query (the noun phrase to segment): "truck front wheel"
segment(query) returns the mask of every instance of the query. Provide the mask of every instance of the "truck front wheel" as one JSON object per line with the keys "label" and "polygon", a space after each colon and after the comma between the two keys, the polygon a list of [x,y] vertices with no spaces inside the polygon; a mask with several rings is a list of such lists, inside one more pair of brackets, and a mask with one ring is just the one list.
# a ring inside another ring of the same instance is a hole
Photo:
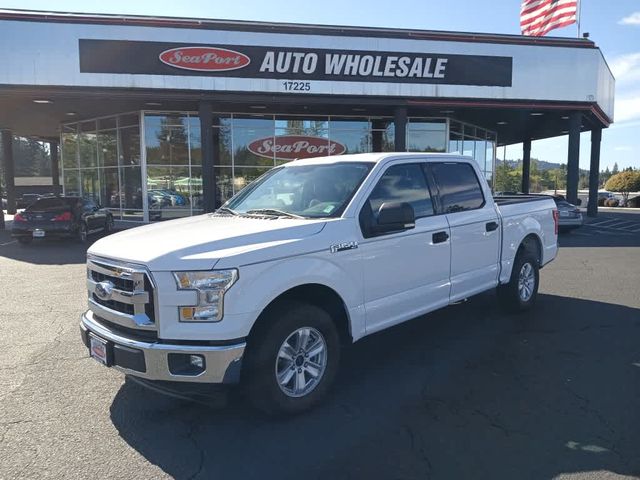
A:
{"label": "truck front wheel", "polygon": [[318,306],[291,301],[285,301],[268,310],[248,342],[245,369],[246,376],[243,380],[250,402],[259,409],[270,414],[293,414],[302,412],[315,406],[327,392],[333,382],[338,367],[340,350],[339,336],[336,327],[329,314]]}
{"label": "truck front wheel", "polygon": [[532,307],[536,300],[539,284],[539,267],[538,260],[535,254],[525,249],[519,252],[515,259],[509,283],[498,286],[498,295],[502,304],[508,311],[517,312],[527,310]]}

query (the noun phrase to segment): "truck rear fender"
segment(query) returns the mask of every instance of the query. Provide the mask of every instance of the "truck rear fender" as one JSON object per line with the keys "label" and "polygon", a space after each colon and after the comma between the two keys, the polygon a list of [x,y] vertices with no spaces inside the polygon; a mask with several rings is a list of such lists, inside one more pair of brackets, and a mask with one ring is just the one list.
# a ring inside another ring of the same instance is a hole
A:
{"label": "truck rear fender", "polygon": [[532,217],[526,217],[520,222],[513,222],[508,219],[503,219],[504,224],[503,229],[503,239],[500,278],[499,278],[501,284],[508,283],[510,279],[513,266],[514,260],[519,251],[524,248],[535,251],[540,267],[542,263],[543,244],[540,237],[540,232],[542,232],[542,227],[538,221]]}

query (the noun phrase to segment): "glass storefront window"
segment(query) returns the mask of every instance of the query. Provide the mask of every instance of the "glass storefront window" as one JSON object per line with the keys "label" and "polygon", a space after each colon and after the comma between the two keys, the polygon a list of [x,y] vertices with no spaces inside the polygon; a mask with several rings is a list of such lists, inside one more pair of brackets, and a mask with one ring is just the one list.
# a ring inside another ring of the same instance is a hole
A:
{"label": "glass storefront window", "polygon": [[276,135],[299,135],[324,137],[328,136],[328,123],[327,119],[319,119],[307,120],[295,117],[285,118],[287,117],[276,117],[275,122]]}
{"label": "glass storefront window", "polygon": [[449,152],[456,153],[472,157],[478,164],[491,186],[493,185],[493,173],[495,158],[496,133],[472,125],[464,124],[454,120],[450,120],[449,127]]}
{"label": "glass storefront window", "polygon": [[337,142],[342,147],[341,149],[343,154],[349,154],[366,153],[372,151],[371,140],[371,134],[369,130],[332,130],[331,133],[330,138],[332,142]]}
{"label": "glass storefront window", "polygon": [[150,115],[145,115],[145,140],[147,165],[189,165],[189,136],[187,124],[187,117],[176,115],[164,115],[160,116]]}
{"label": "glass storefront window", "polygon": [[216,197],[216,202],[221,205],[234,195],[233,178],[233,172],[232,168],[222,167],[215,167]]}
{"label": "glass storefront window", "polygon": [[[218,165],[231,166],[232,162],[233,154],[231,128],[230,126],[221,126],[219,127],[214,127],[214,144],[218,144],[218,150],[219,154],[218,159]],[[201,160],[198,162],[194,161],[192,156],[192,164],[199,163],[201,166]]]}
{"label": "glass storefront window", "polygon": [[100,177],[98,169],[81,169],[80,172],[81,177],[81,181],[82,195],[100,203]]}
{"label": "glass storefront window", "polygon": [[[142,220],[146,204],[148,220],[154,221],[201,213],[203,209],[201,130],[197,114],[186,112],[143,112],[144,143],[141,138],[139,113],[132,113],[63,125],[61,135],[63,183],[66,194],[93,196],[122,220]],[[299,158],[323,155],[395,150],[395,131],[393,119],[380,117],[306,117],[279,115],[243,115],[221,114],[213,124],[214,144],[218,149],[215,168],[217,191],[216,204],[221,204],[272,167]],[[478,163],[488,179],[492,180],[496,140],[495,133],[457,121],[440,119],[410,118],[407,127],[408,151],[435,152],[458,152],[472,156]],[[143,142],[146,148],[146,172],[141,169]],[[297,144],[296,136],[309,137]]]}
{"label": "glass storefront window", "polygon": [[100,202],[104,208],[108,208],[119,217],[120,212],[119,181],[118,168],[106,168],[101,170],[101,185]]}
{"label": "glass storefront window", "polygon": [[117,146],[117,130],[109,130],[107,131],[98,131],[97,138],[98,166],[103,167],[117,167],[118,163]]}
{"label": "glass storefront window", "polygon": [[138,125],[137,126],[122,128],[118,129],[119,145],[119,167],[129,166],[140,165],[140,158],[141,150],[140,143],[140,133]]}
{"label": "glass storefront window", "polygon": [[78,168],[77,157],[77,147],[78,149],[77,141],[78,137],[77,132],[77,124],[72,126],[63,126],[61,137],[61,151],[63,168],[69,168],[71,169]]}
{"label": "glass storefront window", "polygon": [[410,119],[407,128],[407,150],[414,152],[445,152],[447,147],[446,130],[446,122],[437,120],[431,121],[414,119]]}
{"label": "glass storefront window", "polygon": [[232,131],[233,157],[233,161],[235,165],[251,166],[275,166],[275,142],[273,124],[272,128],[242,127],[236,127],[234,123]]}
{"label": "glass storefront window", "polygon": [[78,169],[64,169],[64,176],[63,181],[64,191],[65,195],[74,196],[80,195],[80,177]]}
{"label": "glass storefront window", "polygon": [[79,152],[80,168],[93,168],[97,167],[97,146],[96,121],[81,123],[78,138]]}

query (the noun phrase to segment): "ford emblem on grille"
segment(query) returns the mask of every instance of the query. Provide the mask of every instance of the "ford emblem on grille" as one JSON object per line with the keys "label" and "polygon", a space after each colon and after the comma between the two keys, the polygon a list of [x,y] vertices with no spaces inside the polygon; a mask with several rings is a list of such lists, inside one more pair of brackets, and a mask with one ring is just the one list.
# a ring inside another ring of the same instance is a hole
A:
{"label": "ford emblem on grille", "polygon": [[107,301],[111,299],[112,292],[115,285],[109,281],[103,281],[96,284],[95,289],[95,293],[98,298],[104,301]]}

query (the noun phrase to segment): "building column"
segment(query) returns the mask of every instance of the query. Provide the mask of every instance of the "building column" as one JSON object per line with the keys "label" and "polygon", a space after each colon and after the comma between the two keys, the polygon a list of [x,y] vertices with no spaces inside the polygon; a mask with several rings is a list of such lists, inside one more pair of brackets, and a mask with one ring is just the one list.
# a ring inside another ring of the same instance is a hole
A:
{"label": "building column", "polygon": [[531,138],[526,138],[523,143],[523,166],[522,170],[521,191],[525,194],[529,194],[530,190],[530,175],[531,153]]}
{"label": "building column", "polygon": [[591,148],[590,163],[589,186],[589,197],[587,211],[587,215],[590,217],[596,217],[598,212],[598,198],[600,153],[602,133],[602,128],[596,128],[591,131]]}
{"label": "building column", "polygon": [[218,152],[214,150],[213,119],[212,106],[211,102],[202,101],[199,105],[199,113],[201,137],[202,175],[203,199],[203,205],[204,212],[213,212],[216,207],[216,182],[214,166],[215,160],[215,156]]}
{"label": "building column", "polygon": [[386,127],[386,122],[383,120],[377,119],[372,121],[372,152],[383,152],[383,132]]}
{"label": "building column", "polygon": [[581,123],[581,112],[574,112],[570,114],[569,123],[569,138],[568,147],[567,170],[567,175],[566,198],[569,203],[577,204],[578,196],[579,168],[580,135]]}
{"label": "building column", "polygon": [[16,214],[15,182],[13,150],[13,136],[11,130],[2,130],[1,137],[3,157],[2,160],[3,164],[5,187],[6,187],[7,211],[8,214]]}
{"label": "building column", "polygon": [[61,193],[60,187],[58,151],[58,142],[52,140],[49,144],[51,167],[52,183],[55,195]]}
{"label": "building column", "polygon": [[407,121],[407,107],[396,107],[394,114],[394,123],[395,131],[394,148],[396,152],[406,152],[406,143]]}

